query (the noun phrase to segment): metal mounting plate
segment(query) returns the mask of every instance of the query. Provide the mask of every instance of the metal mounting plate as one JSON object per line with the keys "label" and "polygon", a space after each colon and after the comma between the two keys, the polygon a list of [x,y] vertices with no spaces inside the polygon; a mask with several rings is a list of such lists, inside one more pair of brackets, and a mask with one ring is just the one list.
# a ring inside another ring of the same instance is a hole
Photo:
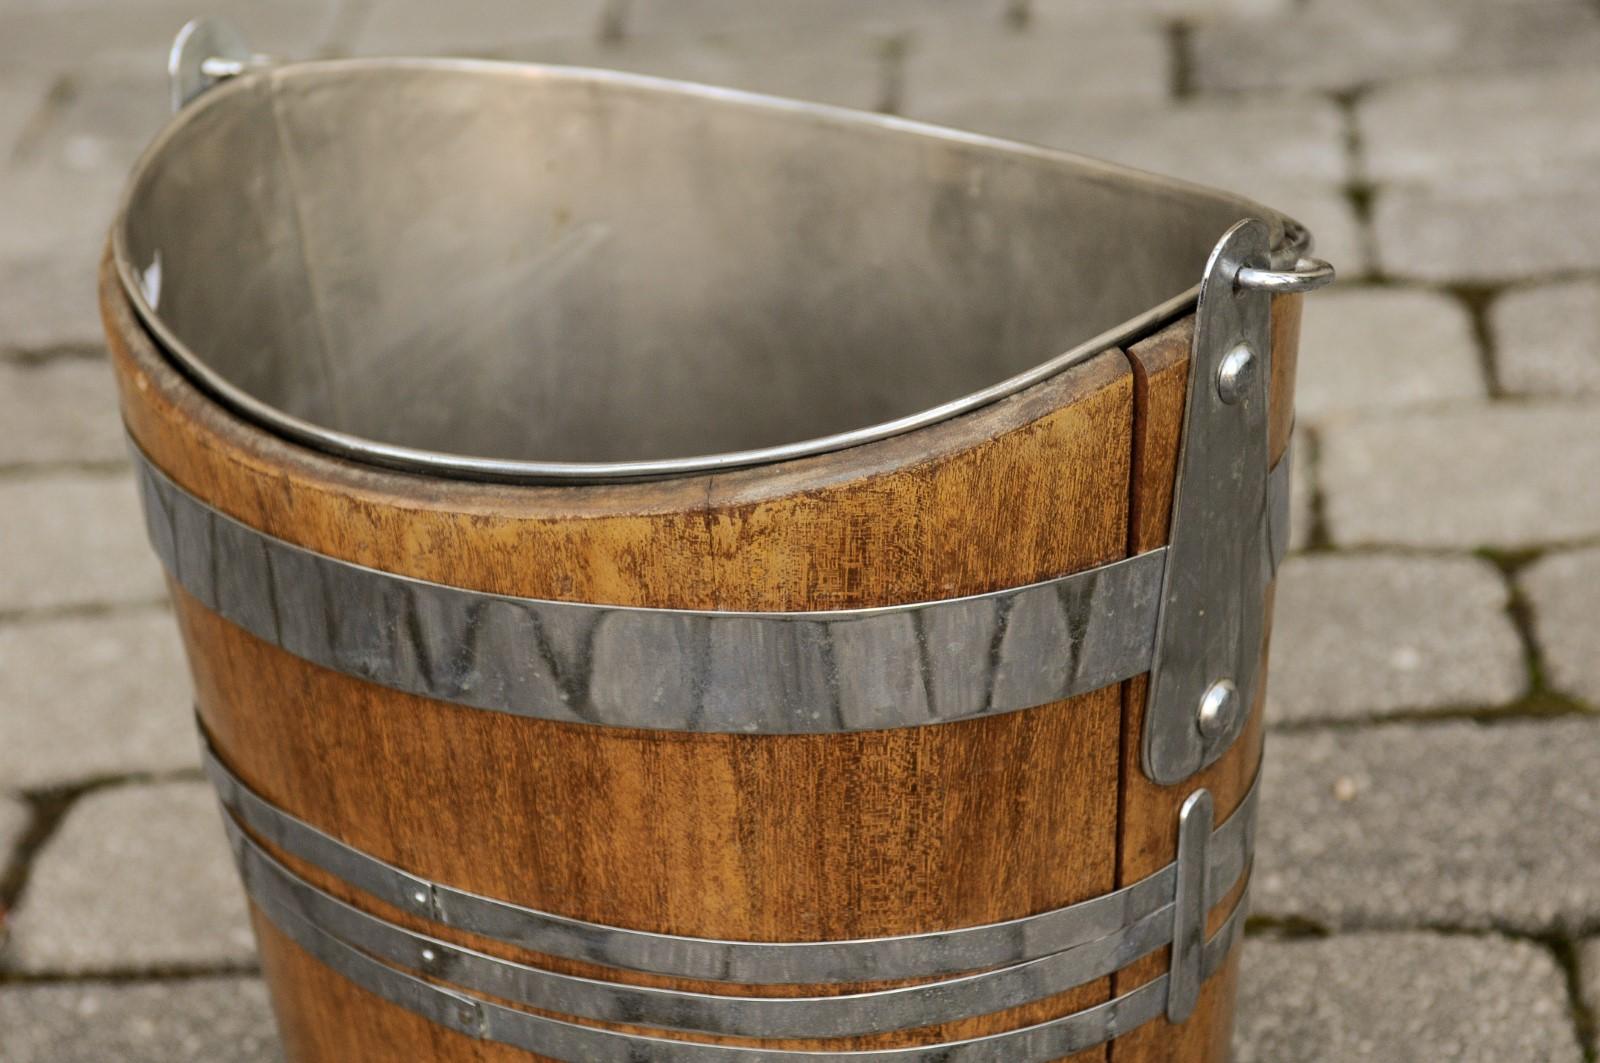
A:
{"label": "metal mounting plate", "polygon": [[172,109],[175,113],[217,83],[222,77],[205,69],[207,62],[217,60],[242,66],[252,61],[254,56],[243,35],[230,21],[218,18],[194,19],[183,26],[170,49],[168,67]]}
{"label": "metal mounting plate", "polygon": [[1159,785],[1177,784],[1218,759],[1234,742],[1247,719],[1254,694],[1263,637],[1265,585],[1270,573],[1260,561],[1268,532],[1267,392],[1270,375],[1270,292],[1237,284],[1240,269],[1268,265],[1269,239],[1266,224],[1250,218],[1231,227],[1214,249],[1202,282],[1196,320],[1181,447],[1173,504],[1168,565],[1165,569],[1142,750],[1143,771]]}

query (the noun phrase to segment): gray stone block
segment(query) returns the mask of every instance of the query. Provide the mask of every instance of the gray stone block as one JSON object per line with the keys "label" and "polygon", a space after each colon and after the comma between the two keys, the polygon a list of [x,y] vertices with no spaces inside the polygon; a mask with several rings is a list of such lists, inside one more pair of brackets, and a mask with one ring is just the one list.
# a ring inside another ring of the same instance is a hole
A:
{"label": "gray stone block", "polygon": [[[1037,19],[1025,32],[996,23],[979,26],[951,25],[925,28],[912,35],[904,62],[901,110],[909,116],[1014,135],[1014,130],[1001,127],[1008,121],[1038,126],[1040,114],[1084,113],[1083,125],[1108,101],[1136,99],[1152,104],[1165,99],[1169,85],[1167,44],[1157,28],[1134,22],[1099,24],[1054,24]],[[1150,108],[1140,114],[1162,113]],[[1049,138],[1025,137],[1049,143]]]}
{"label": "gray stone block", "polygon": [[73,172],[125,174],[154,135],[171,117],[169,84],[164,62],[135,65],[92,66],[74,70],[62,80],[54,101],[15,161],[18,165],[42,167],[51,172]]}
{"label": "gray stone block", "polygon": [[1437,283],[1489,284],[1541,277],[1564,272],[1600,269],[1600,195],[1591,181],[1570,187],[1529,187],[1517,195],[1488,190],[1396,186],[1380,188],[1375,200],[1373,227],[1378,267],[1388,275]]}
{"label": "gray stone block", "polygon": [[1268,741],[1252,896],[1256,915],[1305,921],[1335,929],[1376,929],[1426,926],[1542,933],[1582,931],[1600,910],[1600,847],[1594,844],[1600,816],[1600,793],[1583,767],[1600,757],[1600,719],[1567,718],[1483,724],[1464,722],[1275,734]]}
{"label": "gray stone block", "polygon": [[458,0],[449,4],[418,3],[407,0],[376,0],[361,15],[351,38],[338,44],[357,53],[379,55],[428,55],[474,53],[512,43],[554,38],[591,41],[599,39],[606,6],[605,0],[546,0],[534,5],[521,0]]}
{"label": "gray stone block", "polygon": [[1449,71],[1474,72],[1590,65],[1600,45],[1600,14],[1581,0],[1520,4],[1491,0],[1428,0],[1394,3],[1383,0],[1313,0],[1305,8],[1278,18],[1220,20],[1199,26],[1193,38],[1194,81],[1201,90],[1276,89],[1347,89],[1388,80]]}
{"label": "gray stone block", "polygon": [[108,615],[14,622],[0,627],[0,731],[8,737],[0,747],[0,778],[14,788],[44,788],[92,778],[136,772],[162,772],[198,766],[189,681],[173,617],[162,609]]}
{"label": "gray stone block", "polygon": [[111,369],[103,360],[57,359],[44,364],[26,365],[0,363],[0,421],[7,429],[0,437],[0,465],[58,462],[110,462],[126,460],[127,451]]}
{"label": "gray stone block", "polygon": [[[79,278],[75,290],[86,306],[93,307],[97,266],[127,174],[108,168],[85,170],[67,169],[36,163],[14,168],[5,174],[6,195],[0,198],[0,263],[15,264],[29,270],[43,266],[59,273],[71,271]],[[9,308],[2,312],[9,319],[16,311]],[[2,346],[11,347],[16,342],[8,337]]]}
{"label": "gray stone block", "polygon": [[[6,796],[0,795],[0,869],[7,867],[30,824],[31,814],[28,808],[22,801]],[[1,943],[4,936],[0,936]]]}
{"label": "gray stone block", "polygon": [[803,28],[789,31],[753,30],[710,34],[633,36],[618,43],[551,39],[495,50],[494,55],[508,59],[614,69],[868,110],[879,109],[886,100],[888,72],[884,41],[864,33],[839,33]]}
{"label": "gray stone block", "polygon": [[[1600,936],[1590,939],[1580,947],[1578,960],[1581,1002],[1591,1016],[1600,1016]],[[1591,1052],[1600,1047],[1600,1037],[1594,1037],[1590,1046]]]}
{"label": "gray stone block", "polygon": [[1338,286],[1305,301],[1295,395],[1297,415],[1315,423],[1401,408],[1483,399],[1487,393],[1476,342],[1465,307],[1455,299],[1434,292]]}
{"label": "gray stone block", "polygon": [[166,981],[8,986],[0,996],[0,1029],[6,1030],[6,1063],[262,1063],[275,1063],[282,1058],[264,985],[255,977],[209,977]]}
{"label": "gray stone block", "polygon": [[1110,17],[1132,17],[1150,20],[1177,19],[1199,22],[1237,18],[1257,17],[1281,13],[1293,8],[1297,0],[1120,0],[1111,6],[1100,0],[1028,0],[1030,11],[1034,17],[1053,18],[1074,18],[1092,21],[1104,20]]}
{"label": "gray stone block", "polygon": [[1234,1063],[1395,1063],[1402,1060],[1450,1061],[1454,1063],[1578,1063],[1583,1057],[1568,1010],[1564,975],[1546,948],[1496,936],[1444,936],[1422,932],[1342,935],[1324,940],[1249,939],[1243,956],[1234,1048]]}
{"label": "gray stone block", "polygon": [[1600,281],[1576,281],[1507,292],[1492,304],[1490,317],[1499,383],[1506,392],[1525,395],[1600,395]]}
{"label": "gray stone block", "polygon": [[7,563],[0,567],[0,611],[152,601],[162,596],[163,584],[159,566],[145,539],[143,520],[130,474],[54,473],[46,475],[13,476],[0,481],[0,542],[5,544]]}
{"label": "gray stone block", "polygon": [[[1359,111],[1367,176],[1379,185],[1375,219],[1380,264],[1388,273],[1434,281],[1490,282],[1600,266],[1600,195],[1591,177],[1600,158],[1600,74],[1591,69],[1551,70],[1543,63],[1537,70],[1487,79],[1457,77],[1394,85],[1365,99]],[[1507,8],[1521,20],[1532,8]],[[1600,12],[1590,13],[1600,35]]]}
{"label": "gray stone block", "polygon": [[824,28],[836,31],[893,32],[920,25],[956,22],[965,24],[1000,23],[1008,10],[1007,0],[873,0],[872,4],[853,0],[808,0],[804,4],[785,0],[629,0],[623,10],[622,29],[625,35],[655,35],[810,29]]}
{"label": "gray stone block", "polygon": [[[0,8],[0,69],[64,72],[95,65],[119,65],[131,68],[163,70],[168,49],[182,25],[198,15],[195,6],[182,0],[85,0],[59,4],[50,0],[13,0]],[[312,57],[326,47],[341,0],[275,0],[271,4],[252,0],[214,0],[204,7],[205,16],[227,18],[240,26],[253,48],[266,54],[291,58]]]}
{"label": "gray stone block", "polygon": [[24,131],[30,127],[44,106],[50,90],[50,77],[39,72],[7,70],[0,74],[0,160],[8,160],[14,157],[20,145],[19,141]]}
{"label": "gray stone block", "polygon": [[8,296],[0,305],[0,352],[99,351],[104,345],[97,305],[95,265],[86,248],[77,248],[83,255],[75,254],[69,246],[62,255],[45,251],[13,259],[6,241],[0,241],[0,282]]}
{"label": "gray stone block", "polygon": [[1501,705],[1519,697],[1527,685],[1522,646],[1507,613],[1510,593],[1493,565],[1473,558],[1322,554],[1289,559],[1280,571],[1276,590],[1268,690],[1269,720],[1295,723],[1372,718],[1394,713]]}
{"label": "gray stone block", "polygon": [[1600,406],[1565,403],[1496,405],[1473,409],[1413,413],[1332,425],[1321,433],[1320,481],[1325,495],[1324,511],[1333,540],[1340,545],[1380,544],[1451,548],[1495,547],[1513,549],[1576,541],[1600,535],[1600,493],[1588,488],[1600,480]]}
{"label": "gray stone block", "polygon": [[1291,455],[1291,486],[1289,547],[1291,551],[1303,550],[1310,543],[1314,520],[1314,503],[1317,487],[1315,466],[1312,457],[1312,446],[1304,431],[1296,428]]}
{"label": "gray stone block", "polygon": [[1518,583],[1532,609],[1535,636],[1544,661],[1546,681],[1556,690],[1600,708],[1600,595],[1600,547],[1546,556],[1519,574]]}
{"label": "gray stone block", "polygon": [[[1364,98],[1357,109],[1366,177],[1379,184],[1406,184],[1519,198],[1548,185],[1575,187],[1590,179],[1600,158],[1600,72],[1591,65],[1575,70],[1536,69],[1497,77],[1450,77],[1391,85]],[[1600,54],[1600,9],[1594,9],[1586,20],[1592,27],[1591,54]],[[1504,14],[1525,20],[1530,10],[1496,5]]]}
{"label": "gray stone block", "polygon": [[[1160,99],[1165,87],[1153,83],[1146,94],[1157,101],[1080,106],[1077,91],[1067,89],[1079,73],[1076,64],[1059,57],[1060,48],[1042,50],[1040,81],[1019,87],[1014,65],[975,51],[965,53],[974,67],[971,79],[950,79],[933,90],[919,93],[914,77],[918,55],[914,50],[908,72],[907,114],[1099,157],[1141,169],[1228,189],[1292,212],[1298,204],[1290,201],[1314,193],[1331,195],[1348,177],[1341,117],[1332,102],[1309,98],[1202,100],[1173,105]],[[1071,52],[1081,49],[1107,70],[1110,89],[1121,79],[1131,81],[1124,94],[1146,78],[1143,63],[1122,57],[1140,38],[1099,41],[1093,33],[1077,33]],[[956,41],[950,49],[959,55],[967,41]],[[1008,77],[995,77],[995,69],[1008,69]],[[940,82],[943,73],[934,72],[930,80]]]}
{"label": "gray stone block", "polygon": [[219,821],[216,801],[208,785],[201,782],[122,786],[95,791],[80,799],[37,855],[13,924],[13,936],[3,964],[15,970],[61,974],[142,971],[166,967],[250,963],[253,953],[244,900]]}

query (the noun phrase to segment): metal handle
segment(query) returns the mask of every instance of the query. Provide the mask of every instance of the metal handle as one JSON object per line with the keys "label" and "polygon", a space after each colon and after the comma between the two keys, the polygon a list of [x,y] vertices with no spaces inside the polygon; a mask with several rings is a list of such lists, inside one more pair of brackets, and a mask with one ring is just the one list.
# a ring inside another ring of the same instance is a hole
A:
{"label": "metal handle", "polygon": [[269,58],[255,53],[248,45],[242,33],[231,23],[222,19],[196,19],[186,24],[180,31],[169,52],[168,65],[172,110],[176,112],[219,82],[271,62]]}
{"label": "metal handle", "polygon": [[1236,274],[1236,285],[1241,288],[1266,291],[1276,294],[1310,292],[1332,283],[1335,278],[1335,268],[1324,260],[1312,257],[1300,257],[1291,270],[1275,270],[1244,266]]}

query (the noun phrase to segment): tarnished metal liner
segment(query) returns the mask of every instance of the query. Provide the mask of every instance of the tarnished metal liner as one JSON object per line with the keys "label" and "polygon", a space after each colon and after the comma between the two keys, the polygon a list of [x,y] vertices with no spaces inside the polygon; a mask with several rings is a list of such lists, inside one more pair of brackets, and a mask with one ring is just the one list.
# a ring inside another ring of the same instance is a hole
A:
{"label": "tarnished metal liner", "polygon": [[[168,571],[194,674],[206,764],[253,911],[289,1057],[299,1063],[408,1057],[454,1063],[492,1051],[558,1060],[1041,1062],[1112,1040],[1131,1063],[1150,1045],[1226,1044],[1228,991],[1252,860],[1266,599],[1286,544],[1295,295],[1332,279],[1296,223],[1240,198],[1074,156],[888,118],[601,71],[447,60],[267,61],[224,25],[186,27],[172,56],[174,119],[137,164],[114,228],[102,292],[151,542]],[[915,556],[894,583],[870,578]]]}
{"label": "tarnished metal liner", "polygon": [[116,264],[132,303],[175,360],[216,398],[264,425],[331,452],[403,468],[516,480],[602,480],[754,464],[827,451],[936,422],[1018,391],[1178,313],[1189,304],[1216,238],[1242,216],[1265,220],[1278,264],[1291,266],[1305,247],[1305,231],[1275,212],[1235,197],[1091,160],[904,121],[614,73],[455,60],[352,60],[273,67],[223,83],[177,117],[138,163],[112,237]]}

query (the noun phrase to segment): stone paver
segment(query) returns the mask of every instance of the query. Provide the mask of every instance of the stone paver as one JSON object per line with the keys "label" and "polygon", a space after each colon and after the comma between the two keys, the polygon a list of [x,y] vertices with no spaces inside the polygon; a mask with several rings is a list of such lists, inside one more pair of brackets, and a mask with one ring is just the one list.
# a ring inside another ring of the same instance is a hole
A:
{"label": "stone paver", "polygon": [[[1291,209],[1293,204],[1270,201],[1292,190],[1331,190],[1347,180],[1347,166],[1341,117],[1332,102],[1306,98],[1252,99],[1186,102],[1182,104],[1081,106],[1063,98],[1008,92],[1009,80],[992,79],[976,86],[956,85],[942,87],[934,98],[919,93],[908,72],[907,114],[1062,148],[1260,198],[1281,209]],[[1069,64],[1056,69],[1053,76],[1070,78],[1073,70]]]}
{"label": "stone paver", "polygon": [[507,43],[558,37],[593,40],[600,36],[606,0],[545,0],[533,5],[521,0],[458,0],[449,4],[425,4],[379,0],[363,10],[351,38],[339,44],[361,54],[388,55],[471,53]]}
{"label": "stone paver", "polygon": [[254,977],[212,977],[153,982],[7,986],[0,994],[0,1029],[6,1030],[5,1059],[8,1063],[219,1063],[275,1063],[281,1056],[264,986]]}
{"label": "stone paver", "polygon": [[43,254],[17,260],[9,259],[0,245],[0,286],[7,294],[0,302],[0,352],[102,351],[103,342],[96,298],[96,279],[93,260],[64,255]]}
{"label": "stone paver", "polygon": [[1600,12],[1581,0],[1521,4],[1490,0],[1313,0],[1306,8],[1280,18],[1221,20],[1199,26],[1193,37],[1194,81],[1200,90],[1269,89],[1346,89],[1386,80],[1448,71],[1479,72],[1513,69],[1543,69],[1561,65],[1590,67],[1600,44]]}
{"label": "stone paver", "polygon": [[197,765],[190,687],[174,620],[164,609],[152,609],[106,616],[14,622],[0,626],[0,732],[8,737],[0,747],[0,779],[13,788],[43,788],[106,775],[168,771]]}
{"label": "stone paver", "polygon": [[1583,766],[1600,757],[1600,719],[1574,718],[1482,724],[1467,722],[1278,734],[1269,739],[1252,896],[1254,913],[1341,929],[1443,926],[1542,933],[1591,927],[1600,904],[1600,792]]}
{"label": "stone paver", "polygon": [[[1394,85],[1374,94],[1358,108],[1367,177],[1378,183],[1375,220],[1380,265],[1391,274],[1430,280],[1484,283],[1600,266],[1600,196],[1591,177],[1600,159],[1600,75],[1591,68],[1577,71],[1549,70],[1486,79],[1457,77]],[[1530,7],[1506,8],[1521,18]]]}
{"label": "stone paver", "polygon": [[1002,23],[1010,7],[1008,0],[874,0],[870,4],[852,0],[808,0],[804,4],[785,0],[630,0],[622,9],[621,29],[625,35],[690,34],[756,29],[791,30],[823,27],[841,31],[894,32],[917,26],[951,21],[973,25]]}
{"label": "stone paver", "polygon": [[1493,936],[1446,936],[1422,933],[1348,934],[1326,940],[1249,940],[1243,957],[1234,1063],[1396,1063],[1403,1060],[1448,1060],[1452,1063],[1579,1063],[1583,1055],[1569,1020],[1565,978],[1548,950],[1532,944]]}
{"label": "stone paver", "polygon": [[[17,799],[0,795],[0,871],[7,867],[28,826],[31,816],[27,806]],[[3,930],[0,930],[0,941],[3,941]]]}
{"label": "stone paver", "polygon": [[38,135],[30,137],[14,161],[23,166],[42,166],[54,171],[125,174],[152,137],[170,117],[169,82],[162,62],[147,65],[76,71],[59,82],[48,123],[41,125]]}
{"label": "stone paver", "polygon": [[1467,189],[1451,191],[1401,186],[1379,190],[1374,207],[1377,265],[1388,275],[1432,282],[1487,284],[1600,268],[1600,198],[1592,187],[1579,186],[1528,189],[1522,195]]}
{"label": "stone paver", "polygon": [[1028,8],[1034,17],[1059,17],[1068,16],[1091,21],[1117,16],[1195,21],[1276,14],[1291,9],[1298,0],[1120,0],[1112,6],[1097,0],[1028,0]]}
{"label": "stone paver", "polygon": [[1521,643],[1507,613],[1509,591],[1495,567],[1478,559],[1364,555],[1315,555],[1289,559],[1280,571],[1276,591],[1268,693],[1269,719],[1281,722],[1365,719],[1397,712],[1500,705],[1518,698],[1528,686]]}
{"label": "stone paver", "polygon": [[37,608],[153,601],[164,593],[160,571],[146,540],[134,485],[129,474],[60,473],[9,477],[0,481],[0,543],[5,544],[6,564],[0,567],[0,612]]}
{"label": "stone paver", "polygon": [[127,453],[125,438],[117,413],[116,391],[110,367],[102,360],[58,359],[39,365],[0,364],[0,421],[7,429],[0,437],[0,466],[42,462],[104,462],[125,460]]}
{"label": "stone paver", "polygon": [[199,781],[117,787],[92,792],[80,799],[34,861],[33,868],[14,920],[12,941],[0,964],[22,971],[63,974],[192,965],[245,964],[254,956],[245,906],[218,817],[216,801],[208,785]]}
{"label": "stone paver", "polygon": [[887,100],[888,72],[884,41],[866,34],[838,34],[802,29],[790,32],[758,30],[696,36],[662,36],[630,37],[617,43],[555,38],[486,50],[500,58],[621,70],[868,110],[880,109]]}
{"label": "stone paver", "polygon": [[[1600,937],[1594,937],[1582,946],[1578,958],[1581,1001],[1591,1017],[1600,1016]],[[1600,1049],[1600,1032],[1591,1027],[1590,1032],[1592,1036],[1591,1051]]]}
{"label": "stone paver", "polygon": [[[114,2],[34,0],[13,0],[0,7],[0,68],[48,70],[95,64],[112,64],[164,70],[166,52],[181,27],[198,13],[194,5],[183,0],[118,0]],[[298,57],[315,55],[323,49],[333,28],[341,0],[216,0],[204,6],[205,15],[227,18],[239,25],[254,48],[271,55]]]}
{"label": "stone paver", "polygon": [[1507,292],[1492,304],[1490,317],[1499,383],[1507,393],[1531,395],[1600,395],[1600,281],[1578,281]]}
{"label": "stone paver", "polygon": [[1457,299],[1433,292],[1339,286],[1305,301],[1295,397],[1297,416],[1319,422],[1405,407],[1481,399],[1487,395],[1477,345],[1466,309]]}
{"label": "stone paver", "polygon": [[0,74],[0,160],[9,159],[17,149],[19,139],[35,120],[44,104],[50,89],[50,81],[47,76],[34,72],[15,73],[8,71]]}
{"label": "stone paver", "polygon": [[[7,195],[0,197],[0,231],[6,235],[0,243],[0,263],[15,263],[31,270],[44,263],[65,263],[78,272],[78,296],[92,307],[94,301],[95,271],[126,175],[106,170],[85,171],[51,166],[38,162],[3,172]],[[14,311],[3,311],[8,318]]]}
{"label": "stone paver", "polygon": [[1314,501],[1316,493],[1316,474],[1311,441],[1304,430],[1296,428],[1291,453],[1291,483],[1289,547],[1292,552],[1305,549],[1311,540],[1314,517]]}
{"label": "stone paver", "polygon": [[1008,113],[1027,114],[1032,111],[1093,112],[1107,101],[1137,99],[1153,102],[1164,100],[1170,86],[1167,43],[1156,27],[1122,21],[1101,25],[1055,24],[1039,19],[1024,34],[1000,24],[943,26],[919,31],[911,39],[904,62],[901,110],[910,116],[962,124],[991,124]]}
{"label": "stone paver", "polygon": [[1535,636],[1545,664],[1545,679],[1554,689],[1600,708],[1600,586],[1600,547],[1550,555],[1537,561],[1519,575],[1518,583],[1533,609]]}
{"label": "stone paver", "polygon": [[1496,547],[1513,549],[1600,536],[1600,494],[1591,487],[1600,480],[1600,406],[1553,402],[1437,412],[1417,412],[1328,426],[1321,434],[1320,482],[1326,498],[1324,512],[1335,544],[1382,544],[1455,548]]}
{"label": "stone paver", "polygon": [[[1590,178],[1600,157],[1600,72],[1591,65],[1587,69],[1515,74],[1495,78],[1455,77],[1389,86],[1364,98],[1358,110],[1366,178],[1381,184],[1400,183],[1502,193],[1515,198],[1545,185],[1577,185]],[[1590,50],[1600,55],[1600,8],[1590,14],[1596,32]],[[1528,18],[1529,8],[1500,7],[1520,19]]]}

